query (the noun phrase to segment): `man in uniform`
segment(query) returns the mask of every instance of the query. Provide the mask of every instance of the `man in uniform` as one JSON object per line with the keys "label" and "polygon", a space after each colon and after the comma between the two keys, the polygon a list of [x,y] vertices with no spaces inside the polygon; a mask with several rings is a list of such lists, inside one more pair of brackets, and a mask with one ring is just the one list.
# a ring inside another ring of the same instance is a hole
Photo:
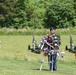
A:
{"label": "man in uniform", "polygon": [[56,71],[57,69],[56,61],[57,55],[57,53],[59,49],[59,45],[61,44],[60,40],[60,36],[56,34],[55,35],[56,29],[52,27],[50,29],[50,34],[47,35],[46,41],[45,41],[48,47],[48,59],[49,67],[50,71]]}

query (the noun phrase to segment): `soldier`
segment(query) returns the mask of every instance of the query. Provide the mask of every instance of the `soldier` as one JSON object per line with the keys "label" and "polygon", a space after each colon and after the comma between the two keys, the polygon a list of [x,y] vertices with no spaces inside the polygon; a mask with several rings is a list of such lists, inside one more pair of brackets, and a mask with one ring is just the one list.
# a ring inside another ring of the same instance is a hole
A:
{"label": "soldier", "polygon": [[56,61],[57,55],[57,53],[59,49],[59,45],[61,44],[60,41],[60,36],[56,34],[55,35],[56,29],[52,27],[50,29],[50,34],[47,35],[47,37],[46,41],[45,41],[48,47],[48,59],[49,67],[50,71],[56,71],[57,69]]}

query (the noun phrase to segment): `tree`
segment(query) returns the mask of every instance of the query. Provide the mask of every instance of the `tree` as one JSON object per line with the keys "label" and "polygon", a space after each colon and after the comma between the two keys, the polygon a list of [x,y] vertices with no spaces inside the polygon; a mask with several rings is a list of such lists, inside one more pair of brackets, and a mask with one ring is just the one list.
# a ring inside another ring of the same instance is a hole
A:
{"label": "tree", "polygon": [[57,27],[59,28],[72,26],[76,26],[76,0],[0,0],[0,26],[3,27],[12,27],[17,29],[18,28],[30,27],[35,28],[43,28],[41,27],[49,28],[51,26]]}
{"label": "tree", "polygon": [[24,4],[25,0],[4,0],[0,2],[0,10],[1,8],[0,14],[1,20],[0,18],[1,27],[10,27],[19,28],[23,28],[25,26],[25,22],[26,18],[25,20],[26,15],[25,10],[25,2]]}
{"label": "tree", "polygon": [[15,10],[14,8],[16,16],[14,17],[13,18],[14,28],[17,28],[15,29],[19,28],[23,28],[27,25],[25,24],[27,19],[26,17],[25,6],[25,0],[18,0],[15,5],[16,6]]}
{"label": "tree", "polygon": [[46,15],[47,19],[45,20],[47,25],[48,25],[48,28],[51,24],[51,26],[58,27],[67,27],[72,26],[73,22],[73,19],[75,15],[74,16],[75,12],[73,4],[73,0],[67,0],[61,1],[63,0],[56,0],[58,1],[54,0],[50,0],[52,1],[51,4],[52,5],[47,6],[49,7],[45,9],[47,10]]}
{"label": "tree", "polygon": [[27,0],[26,7],[26,12],[28,24],[29,27],[38,28],[42,28],[44,23],[44,19],[45,11],[43,2],[40,0]]}
{"label": "tree", "polygon": [[0,5],[0,10],[1,8],[0,12],[0,16],[2,16],[1,20],[0,18],[1,27],[8,27],[12,26],[13,21],[12,23],[12,16],[13,18],[16,14],[14,12],[16,0],[1,0]]}

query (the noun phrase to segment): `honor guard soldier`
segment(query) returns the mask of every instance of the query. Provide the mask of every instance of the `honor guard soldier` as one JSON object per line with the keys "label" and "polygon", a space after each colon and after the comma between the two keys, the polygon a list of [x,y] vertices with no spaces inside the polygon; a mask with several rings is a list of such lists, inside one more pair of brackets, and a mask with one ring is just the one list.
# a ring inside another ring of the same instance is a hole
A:
{"label": "honor guard soldier", "polygon": [[57,70],[57,66],[56,62],[58,61],[56,61],[57,55],[58,50],[59,52],[59,47],[61,43],[60,40],[60,36],[55,33],[56,31],[57,30],[53,27],[51,27],[50,30],[50,34],[48,34],[46,40],[44,41],[47,46],[48,47],[46,51],[44,51],[46,55],[46,52],[48,57],[49,70],[52,71],[56,71]]}

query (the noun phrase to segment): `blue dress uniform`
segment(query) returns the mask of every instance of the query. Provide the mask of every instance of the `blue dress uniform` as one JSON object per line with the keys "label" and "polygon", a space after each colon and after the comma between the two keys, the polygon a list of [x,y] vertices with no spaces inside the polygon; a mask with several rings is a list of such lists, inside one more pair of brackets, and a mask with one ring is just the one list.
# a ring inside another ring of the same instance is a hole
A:
{"label": "blue dress uniform", "polygon": [[47,42],[52,46],[48,46],[48,57],[49,69],[53,71],[56,71],[57,69],[56,61],[58,49],[59,49],[60,41],[60,36],[59,36],[55,34],[52,35],[48,34]]}
{"label": "blue dress uniform", "polygon": [[48,55],[48,62],[50,62],[49,65],[49,70],[54,71],[58,70],[57,69],[56,60],[57,54],[50,54],[52,55]]}

